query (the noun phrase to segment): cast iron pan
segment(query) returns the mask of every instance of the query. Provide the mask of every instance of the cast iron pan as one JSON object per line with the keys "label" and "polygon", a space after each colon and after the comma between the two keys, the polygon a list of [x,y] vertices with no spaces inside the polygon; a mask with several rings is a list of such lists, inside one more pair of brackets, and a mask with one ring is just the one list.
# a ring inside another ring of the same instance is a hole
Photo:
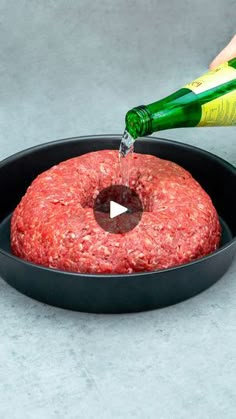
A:
{"label": "cast iron pan", "polygon": [[192,173],[211,197],[220,215],[223,229],[223,236],[220,249],[208,256],[187,264],[178,267],[154,272],[124,275],[97,275],[75,274],[43,267],[26,262],[12,255],[10,249],[10,235],[9,224],[11,214],[29,185],[37,175],[60,161],[92,151],[104,149],[118,149],[121,136],[113,135],[106,136],[93,136],[68,139],[41,145],[16,154],[0,163],[0,275],[11,285],[23,293],[42,302],[63,308],[87,312],[106,313],[113,313],[134,312],[158,308],[174,304],[194,296],[207,288],[217,281],[228,269],[236,253],[236,202],[235,198],[236,182],[236,169],[225,161],[203,150],[180,143],[156,138],[146,138],[136,142],[136,151],[140,153],[147,153],[171,160],[181,165]]}

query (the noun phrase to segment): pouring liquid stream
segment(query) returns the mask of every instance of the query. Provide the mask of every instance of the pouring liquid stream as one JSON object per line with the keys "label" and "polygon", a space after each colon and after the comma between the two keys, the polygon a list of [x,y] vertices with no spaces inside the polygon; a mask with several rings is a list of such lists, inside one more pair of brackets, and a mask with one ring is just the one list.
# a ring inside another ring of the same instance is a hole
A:
{"label": "pouring liquid stream", "polygon": [[121,183],[125,186],[129,186],[130,175],[130,171],[133,159],[134,143],[135,140],[133,138],[128,132],[129,131],[125,130],[121,140],[119,151],[120,172],[121,174]]}

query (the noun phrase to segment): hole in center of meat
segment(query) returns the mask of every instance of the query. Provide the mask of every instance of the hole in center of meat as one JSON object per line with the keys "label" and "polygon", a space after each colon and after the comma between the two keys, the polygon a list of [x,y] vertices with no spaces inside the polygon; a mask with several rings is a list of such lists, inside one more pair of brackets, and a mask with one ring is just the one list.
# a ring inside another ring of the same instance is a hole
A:
{"label": "hole in center of meat", "polygon": [[109,213],[110,209],[111,201],[112,201],[125,207],[128,209],[127,213],[143,212],[142,203],[136,191],[126,186],[120,185],[111,185],[111,186],[102,190],[97,196],[95,200],[94,206],[96,210],[105,213]]}
{"label": "hole in center of meat", "polygon": [[132,188],[121,185],[116,185],[112,184],[108,187],[96,191],[92,191],[90,195],[88,192],[87,196],[84,196],[84,200],[81,202],[81,206],[85,209],[86,208],[92,208],[93,210],[96,205],[96,211],[106,213],[110,213],[110,202],[113,201],[123,206],[128,208],[130,213],[140,212],[138,211],[151,212],[152,210],[152,198],[146,190],[142,187],[138,187],[138,183]]}

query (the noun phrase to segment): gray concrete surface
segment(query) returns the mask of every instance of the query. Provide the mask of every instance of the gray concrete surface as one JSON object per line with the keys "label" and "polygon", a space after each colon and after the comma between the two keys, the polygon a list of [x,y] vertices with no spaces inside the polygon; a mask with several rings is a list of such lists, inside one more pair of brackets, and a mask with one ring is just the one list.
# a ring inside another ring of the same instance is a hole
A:
{"label": "gray concrete surface", "polygon": [[[20,294],[0,279],[0,419],[7,419],[111,419],[115,418],[160,419],[236,419],[236,287],[234,263],[229,272],[215,286],[193,299],[166,309],[132,315],[106,316],[70,312],[43,305]],[[0,159],[32,145],[72,136],[105,133],[122,133],[124,125],[124,114],[132,106],[153,101],[182,86],[205,71],[211,59],[228,41],[235,31],[235,0],[199,0],[195,2],[188,0],[125,0],[78,1],[48,0],[0,0]],[[194,144],[218,154],[232,163],[236,163],[236,147],[235,128],[201,128],[166,131],[161,136]]]}

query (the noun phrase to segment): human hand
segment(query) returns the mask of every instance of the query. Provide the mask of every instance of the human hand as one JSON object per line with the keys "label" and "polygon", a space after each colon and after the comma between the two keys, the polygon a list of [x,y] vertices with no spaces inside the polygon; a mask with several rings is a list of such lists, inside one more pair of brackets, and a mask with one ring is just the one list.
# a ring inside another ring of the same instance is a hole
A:
{"label": "human hand", "polygon": [[236,35],[235,35],[228,44],[217,56],[211,63],[209,67],[210,67],[211,70],[215,68],[221,64],[235,57],[236,57]]}

